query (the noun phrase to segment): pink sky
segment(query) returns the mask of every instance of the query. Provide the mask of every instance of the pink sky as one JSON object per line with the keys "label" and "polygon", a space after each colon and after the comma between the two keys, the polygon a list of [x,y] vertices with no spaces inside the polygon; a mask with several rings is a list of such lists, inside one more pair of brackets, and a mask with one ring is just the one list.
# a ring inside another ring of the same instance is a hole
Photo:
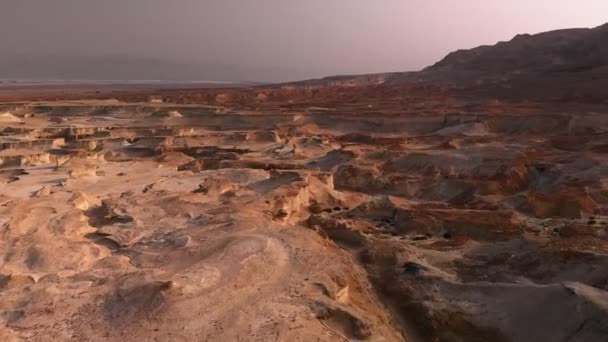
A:
{"label": "pink sky", "polygon": [[221,62],[253,66],[278,66],[286,70],[298,70],[305,76],[392,71],[417,70],[435,62],[451,51],[511,39],[516,33],[534,33],[553,29],[577,27],[595,27],[608,21],[608,0],[305,0],[109,0],[99,1],[65,0],[41,1],[35,0],[4,1],[0,6],[3,16],[0,26],[0,40],[3,44],[3,54],[69,54],[125,54],[199,63]]}

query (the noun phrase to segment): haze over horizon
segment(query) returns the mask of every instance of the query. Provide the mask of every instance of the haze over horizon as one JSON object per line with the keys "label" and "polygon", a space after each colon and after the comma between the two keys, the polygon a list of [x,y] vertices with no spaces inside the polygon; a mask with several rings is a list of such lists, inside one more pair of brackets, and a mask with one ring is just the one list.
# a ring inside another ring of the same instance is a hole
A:
{"label": "haze over horizon", "polygon": [[13,77],[46,78],[108,78],[125,75],[130,79],[192,79],[260,81],[286,81],[334,75],[419,70],[439,60],[451,51],[508,40],[519,33],[535,33],[563,28],[596,27],[608,21],[608,2],[600,0],[582,0],[574,4],[569,0],[537,1],[516,0],[508,2],[493,0],[438,1],[441,2],[385,0],[381,3],[365,1],[314,0],[301,2],[279,0],[241,1],[234,0],[212,1],[182,0],[179,4],[156,0],[107,0],[102,2],[69,0],[41,1],[30,0],[10,1],[3,2],[0,8],[5,15],[0,23],[0,40],[3,44],[3,53],[0,59],[0,79]]}

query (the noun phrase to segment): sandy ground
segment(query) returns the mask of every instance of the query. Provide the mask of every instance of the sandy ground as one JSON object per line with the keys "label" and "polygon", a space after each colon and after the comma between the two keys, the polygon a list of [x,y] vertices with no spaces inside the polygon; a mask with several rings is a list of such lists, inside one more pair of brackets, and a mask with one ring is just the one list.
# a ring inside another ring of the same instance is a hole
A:
{"label": "sandy ground", "polygon": [[[226,104],[214,89],[211,103],[150,105],[139,98],[111,100],[12,102],[0,108],[0,183],[0,336],[3,341],[149,341],[236,340],[259,341],[602,341],[608,334],[608,114],[600,108],[555,111],[555,105],[468,105],[455,101],[396,104],[392,101],[348,104],[283,102],[284,88],[271,101],[256,94],[260,105]],[[327,99],[343,93],[338,88]]]}

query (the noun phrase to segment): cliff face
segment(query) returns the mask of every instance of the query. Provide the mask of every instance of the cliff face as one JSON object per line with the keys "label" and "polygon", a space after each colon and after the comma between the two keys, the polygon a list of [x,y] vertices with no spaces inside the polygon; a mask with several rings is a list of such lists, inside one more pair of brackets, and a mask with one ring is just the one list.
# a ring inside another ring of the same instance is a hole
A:
{"label": "cliff face", "polygon": [[365,89],[388,93],[392,93],[394,89],[415,88],[427,91],[431,88],[441,87],[439,93],[453,95],[458,98],[527,101],[542,101],[606,103],[608,96],[608,24],[590,29],[566,29],[546,32],[534,35],[526,34],[518,35],[508,42],[501,42],[492,46],[482,46],[467,50],[460,50],[450,53],[442,60],[419,72],[386,73],[382,74],[332,77],[295,83],[289,85],[321,89],[338,89],[342,92],[347,88],[356,89]]}
{"label": "cliff face", "polygon": [[468,50],[461,50],[451,53],[442,60],[423,71],[427,73],[436,74],[469,74],[491,76],[530,74],[536,75],[547,73],[604,72],[608,71],[608,24],[592,29],[570,29],[553,31],[532,35],[518,35],[509,42],[501,42],[493,46],[483,46]]}

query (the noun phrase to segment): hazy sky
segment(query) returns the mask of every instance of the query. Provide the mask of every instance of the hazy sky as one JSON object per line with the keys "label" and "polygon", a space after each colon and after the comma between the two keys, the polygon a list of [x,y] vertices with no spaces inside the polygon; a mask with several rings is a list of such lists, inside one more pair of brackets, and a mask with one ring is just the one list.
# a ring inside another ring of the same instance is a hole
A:
{"label": "hazy sky", "polygon": [[451,51],[511,39],[516,33],[532,33],[561,28],[598,26],[608,21],[608,0],[92,0],[0,0],[0,41],[2,54],[19,56],[26,55],[115,55],[144,56],[189,63],[219,63],[258,67],[279,67],[287,70],[286,78],[294,77],[391,71],[417,70],[435,62]]}

